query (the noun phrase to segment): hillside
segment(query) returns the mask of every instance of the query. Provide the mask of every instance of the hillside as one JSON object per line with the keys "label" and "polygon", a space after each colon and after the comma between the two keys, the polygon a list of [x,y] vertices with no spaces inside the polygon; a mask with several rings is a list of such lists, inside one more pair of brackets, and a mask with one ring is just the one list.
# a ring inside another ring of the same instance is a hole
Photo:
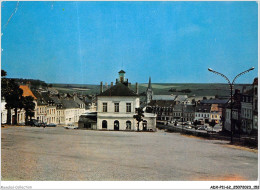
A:
{"label": "hillside", "polygon": [[[159,83],[153,83],[152,86],[153,92],[158,95],[167,94],[167,95],[172,94],[176,95],[179,94],[184,94],[200,96],[216,96],[214,95],[223,96],[229,96],[229,87],[227,84],[213,83]],[[95,94],[100,92],[100,86],[98,85],[93,85],[85,84],[87,85],[75,84],[52,84],[59,92],[63,93],[67,93],[76,92],[82,94]],[[246,87],[246,89],[250,88],[252,86],[249,84],[236,84],[234,89],[238,89],[242,90],[243,87]],[[141,94],[145,92],[147,88],[147,82],[146,84],[142,83],[144,84],[139,84],[139,94]],[[191,91],[190,93],[186,93],[180,92],[178,92],[185,89],[189,89]],[[135,90],[135,85],[132,85],[130,89]],[[172,91],[168,91],[175,88],[176,92]],[[105,91],[105,87],[104,85],[104,89]]]}

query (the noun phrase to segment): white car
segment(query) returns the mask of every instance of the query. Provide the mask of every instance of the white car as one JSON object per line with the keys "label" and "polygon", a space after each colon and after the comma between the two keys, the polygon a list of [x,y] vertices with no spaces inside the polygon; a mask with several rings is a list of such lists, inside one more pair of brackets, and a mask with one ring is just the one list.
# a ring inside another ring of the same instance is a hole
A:
{"label": "white car", "polygon": [[74,126],[73,124],[67,124],[69,125],[63,127],[66,129],[78,129],[78,126]]}

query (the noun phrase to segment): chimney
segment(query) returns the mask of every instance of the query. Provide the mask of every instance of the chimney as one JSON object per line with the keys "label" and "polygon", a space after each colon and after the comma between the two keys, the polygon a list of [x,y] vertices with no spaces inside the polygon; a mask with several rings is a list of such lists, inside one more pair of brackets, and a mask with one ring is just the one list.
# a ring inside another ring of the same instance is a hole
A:
{"label": "chimney", "polygon": [[111,82],[111,87],[113,87],[113,82]]}
{"label": "chimney", "polygon": [[101,80],[100,87],[100,93],[103,93],[103,82]]}
{"label": "chimney", "polygon": [[118,84],[118,79],[116,79],[116,84]]}
{"label": "chimney", "polygon": [[140,93],[138,91],[138,83],[136,81],[136,94]]}
{"label": "chimney", "polygon": [[105,86],[105,90],[109,89],[108,88],[108,83],[106,81]]}

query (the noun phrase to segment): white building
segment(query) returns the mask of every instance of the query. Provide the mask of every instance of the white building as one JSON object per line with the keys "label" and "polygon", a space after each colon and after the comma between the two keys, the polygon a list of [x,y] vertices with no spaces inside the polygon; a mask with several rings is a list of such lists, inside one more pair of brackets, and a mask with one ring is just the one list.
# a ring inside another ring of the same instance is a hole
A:
{"label": "white building", "polygon": [[[137,122],[134,118],[135,113],[136,109],[140,107],[140,100],[138,95],[134,92],[128,88],[128,84],[127,80],[125,80],[124,76],[125,72],[120,70],[119,75],[119,82],[114,86],[113,86],[104,92],[97,96],[97,130],[124,130],[137,131]],[[145,117],[143,118],[143,122],[140,123],[139,128],[141,130],[149,130],[156,131],[156,115],[152,114],[144,113]]]}
{"label": "white building", "polygon": [[6,103],[4,97],[1,101],[1,123],[4,124],[7,122],[7,109],[5,107]]}
{"label": "white building", "polygon": [[202,121],[208,123],[211,119],[211,106],[207,105],[198,105],[197,107],[196,105],[195,112],[195,116],[194,121]]}
{"label": "white building", "polygon": [[248,93],[249,94],[243,94],[242,98],[241,107],[241,112],[242,128],[243,132],[250,133],[252,131],[253,123],[253,99],[252,95]]}

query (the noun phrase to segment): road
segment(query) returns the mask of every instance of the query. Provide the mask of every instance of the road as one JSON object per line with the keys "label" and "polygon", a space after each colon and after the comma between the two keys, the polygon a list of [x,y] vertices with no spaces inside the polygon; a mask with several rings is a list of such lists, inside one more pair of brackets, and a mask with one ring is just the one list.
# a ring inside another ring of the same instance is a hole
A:
{"label": "road", "polygon": [[257,161],[258,157],[257,153],[226,146],[227,141],[209,140],[196,138],[192,138],[175,133],[165,133],[164,131],[152,132],[93,131],[87,130],[67,130],[61,127],[51,128],[21,127],[11,127],[7,128],[2,128],[2,144],[1,148],[2,154],[1,160],[2,168],[2,180],[42,181],[49,180],[68,181],[73,180],[96,180],[155,180],[159,181],[164,180],[186,180],[190,181],[195,180],[257,180]]}

